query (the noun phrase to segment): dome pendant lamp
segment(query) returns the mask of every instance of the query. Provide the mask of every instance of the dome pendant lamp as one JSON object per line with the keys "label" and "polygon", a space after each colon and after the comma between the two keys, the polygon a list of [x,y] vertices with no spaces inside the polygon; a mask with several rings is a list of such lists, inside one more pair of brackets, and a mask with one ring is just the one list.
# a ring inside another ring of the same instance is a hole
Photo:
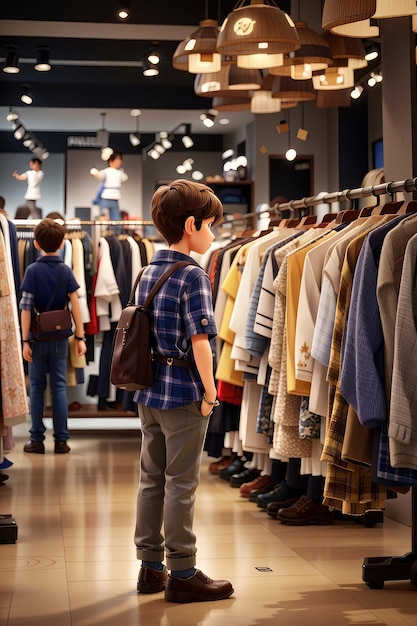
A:
{"label": "dome pendant lamp", "polygon": [[221,68],[221,54],[217,52],[216,48],[218,32],[218,21],[210,19],[205,19],[199,23],[199,28],[177,46],[172,59],[172,64],[175,69],[184,70],[194,74],[218,72]]}
{"label": "dome pendant lamp", "polygon": [[322,27],[326,30],[330,30],[335,34],[353,37],[370,38],[378,36],[379,32],[378,27],[373,24],[373,20],[412,15],[417,14],[417,6],[415,0],[325,0],[322,16]]}
{"label": "dome pendant lamp", "polygon": [[283,64],[285,53],[292,52],[300,47],[299,37],[295,26],[289,15],[277,7],[273,0],[250,0],[249,5],[246,0],[240,0],[233,11],[227,16],[222,25],[217,40],[217,51],[223,54],[237,57],[236,62],[238,67],[265,69]]}

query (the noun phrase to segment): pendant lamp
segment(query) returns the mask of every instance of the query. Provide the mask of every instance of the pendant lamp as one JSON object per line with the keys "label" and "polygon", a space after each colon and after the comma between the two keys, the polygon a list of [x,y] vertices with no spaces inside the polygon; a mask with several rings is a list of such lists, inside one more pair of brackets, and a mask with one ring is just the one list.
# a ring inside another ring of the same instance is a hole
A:
{"label": "pendant lamp", "polygon": [[316,99],[316,94],[313,88],[312,80],[298,81],[286,76],[274,76],[271,89],[272,95],[275,98],[279,98],[282,102],[287,101],[294,101],[298,102],[307,101],[312,101]]}
{"label": "pendant lamp", "polygon": [[217,50],[223,54],[236,56],[238,67],[263,69],[283,64],[283,54],[298,49],[300,45],[298,34],[294,24],[289,15],[277,7],[272,0],[251,0],[250,4],[246,6],[246,0],[240,0],[234,10],[227,16],[222,25],[217,40]]}
{"label": "pendant lamp", "polygon": [[318,72],[314,74],[312,80],[314,89],[319,90],[333,90],[346,89],[354,86],[355,82],[354,77],[354,70],[346,66],[337,65],[339,66],[328,68],[322,72]]}
{"label": "pendant lamp", "polygon": [[304,80],[312,77],[312,72],[324,69],[333,64],[333,61],[329,45],[323,36],[310,29],[305,21],[300,21],[295,23],[301,46],[295,51],[285,54],[283,64],[269,69],[270,73],[278,75],[290,76],[295,80],[300,79]]}
{"label": "pendant lamp", "polygon": [[218,32],[218,23],[216,20],[206,19],[199,23],[199,28],[177,46],[172,59],[172,64],[174,68],[196,74],[200,73],[220,71],[221,65],[221,54],[217,52],[216,48]]}
{"label": "pendant lamp", "polygon": [[215,96],[212,101],[212,108],[218,111],[236,111],[249,110],[251,101],[248,95],[248,98],[239,97]]}
{"label": "pendant lamp", "polygon": [[330,30],[336,34],[354,37],[368,38],[378,36],[379,32],[378,27],[373,24],[371,20],[390,18],[417,14],[417,6],[415,0],[325,0],[322,16],[322,27],[326,30]]}
{"label": "pendant lamp", "polygon": [[329,32],[327,32],[322,35],[329,45],[331,54],[334,62],[334,66],[338,65],[340,61],[344,62],[347,61],[348,67],[354,70],[366,67],[368,63],[365,57],[366,53],[364,45],[360,39],[340,36]]}

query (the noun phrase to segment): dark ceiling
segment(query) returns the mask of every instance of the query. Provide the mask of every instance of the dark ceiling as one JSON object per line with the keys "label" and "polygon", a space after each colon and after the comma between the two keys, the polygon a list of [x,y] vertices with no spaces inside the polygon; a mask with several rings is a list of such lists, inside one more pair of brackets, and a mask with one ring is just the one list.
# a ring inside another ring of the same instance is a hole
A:
{"label": "dark ceiling", "polygon": [[[2,0],[0,7],[0,53],[4,58],[8,45],[16,45],[21,59],[34,59],[38,46],[49,46],[51,58],[68,64],[56,64],[50,72],[37,72],[33,67],[33,62],[21,62],[19,75],[0,73],[0,106],[19,106],[22,83],[28,83],[36,93],[36,107],[135,107],[161,109],[184,109],[207,108],[206,100],[194,94],[192,74],[172,68],[171,59],[178,44],[185,36],[175,39],[177,27],[185,27],[186,37],[198,27],[199,22],[205,18],[218,19],[219,25],[236,4],[236,0],[156,0],[152,2],[130,0],[131,14],[129,20],[121,24],[116,15],[118,0],[51,0],[8,2]],[[140,61],[151,42],[158,40],[162,57],[159,76],[151,79],[144,77],[138,67],[79,65],[89,60],[93,62],[108,61],[116,62]],[[281,8],[289,12],[289,0],[275,2]]]}

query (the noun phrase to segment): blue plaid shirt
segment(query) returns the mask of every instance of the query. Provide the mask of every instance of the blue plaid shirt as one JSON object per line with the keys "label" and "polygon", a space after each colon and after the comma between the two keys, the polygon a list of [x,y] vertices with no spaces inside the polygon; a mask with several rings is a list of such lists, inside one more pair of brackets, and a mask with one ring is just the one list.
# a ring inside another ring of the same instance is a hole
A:
{"label": "blue plaid shirt", "polygon": [[[156,280],[167,270],[169,265],[178,261],[190,260],[190,264],[179,269],[168,279],[156,295],[150,306],[158,353],[171,357],[189,360],[193,360],[191,337],[198,334],[208,334],[210,340],[218,334],[214,319],[211,284],[208,276],[202,268],[191,263],[195,263],[191,257],[169,249],[156,251],[150,264],[145,270],[140,280],[136,302],[143,304]],[[140,404],[165,410],[188,404],[201,399],[203,389],[196,366],[191,369],[156,363],[154,383],[151,387],[135,392],[134,400]]]}

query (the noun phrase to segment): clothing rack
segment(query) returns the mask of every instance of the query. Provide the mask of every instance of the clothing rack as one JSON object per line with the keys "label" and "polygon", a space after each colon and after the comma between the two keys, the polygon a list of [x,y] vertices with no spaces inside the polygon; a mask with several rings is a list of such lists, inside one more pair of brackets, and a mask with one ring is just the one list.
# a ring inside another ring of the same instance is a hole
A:
{"label": "clothing rack", "polygon": [[[292,213],[298,209],[301,217],[301,210],[321,204],[326,203],[330,204],[343,201],[347,201],[357,209],[357,199],[373,196],[377,198],[382,195],[389,195],[394,201],[396,193],[415,193],[417,189],[417,177],[360,188],[343,190],[276,204],[268,209],[245,214],[226,223],[240,222],[248,218],[258,217],[267,213],[277,216],[284,210],[289,209]],[[412,585],[417,586],[417,487],[412,487],[411,527],[412,531],[411,542],[411,551],[402,556],[365,557],[362,566],[362,579],[371,589],[382,589],[386,580],[410,580]],[[413,206],[414,213],[416,202],[409,203],[406,208]],[[360,211],[355,211],[359,216]]]}

